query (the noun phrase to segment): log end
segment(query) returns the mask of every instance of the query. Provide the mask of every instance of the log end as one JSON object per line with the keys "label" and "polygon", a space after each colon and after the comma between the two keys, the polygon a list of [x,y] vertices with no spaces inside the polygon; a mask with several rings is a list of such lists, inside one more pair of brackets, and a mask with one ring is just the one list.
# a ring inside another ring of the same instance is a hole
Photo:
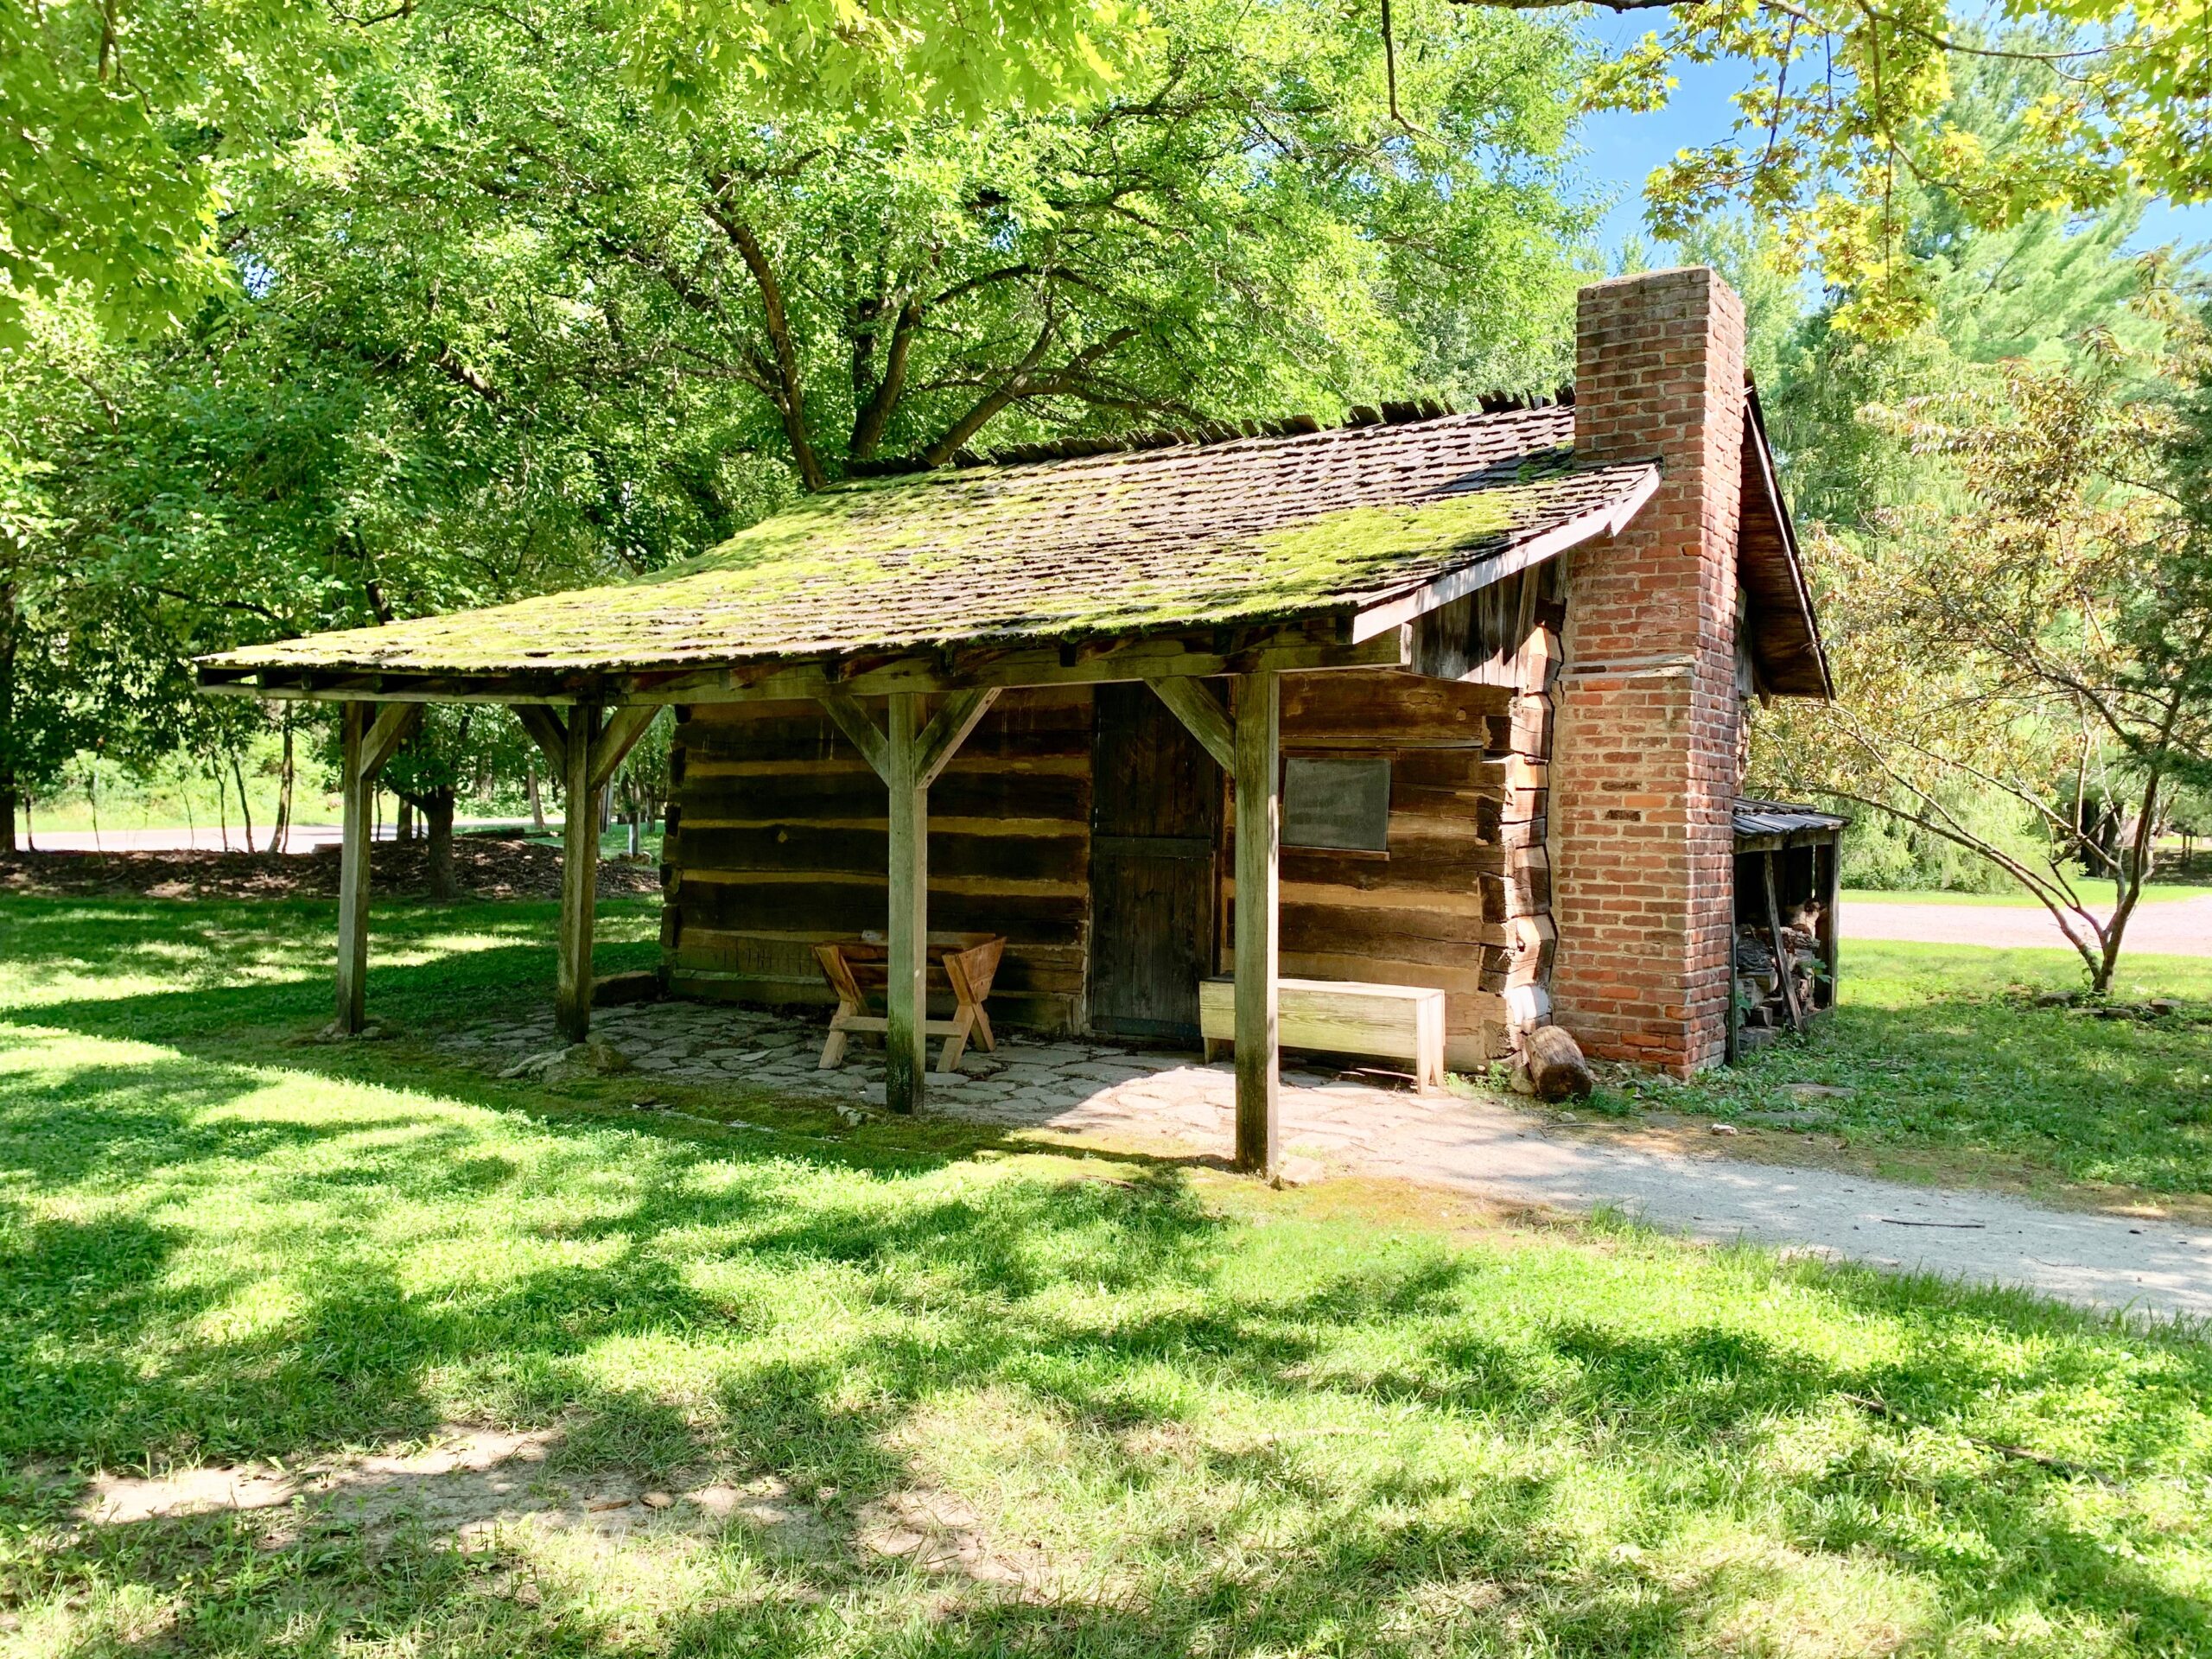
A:
{"label": "log end", "polygon": [[1588,1097],[1596,1082],[1588,1062],[1573,1037],[1560,1027],[1546,1024],[1523,1033],[1521,1047],[1521,1070],[1526,1074],[1531,1091],[1538,1099],[1551,1102]]}

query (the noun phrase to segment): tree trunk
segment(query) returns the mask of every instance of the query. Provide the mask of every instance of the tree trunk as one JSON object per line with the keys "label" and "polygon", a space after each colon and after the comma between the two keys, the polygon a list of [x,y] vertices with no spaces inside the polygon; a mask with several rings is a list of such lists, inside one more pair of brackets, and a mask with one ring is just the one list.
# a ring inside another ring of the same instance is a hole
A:
{"label": "tree trunk", "polygon": [[19,792],[14,737],[16,662],[17,625],[14,583],[0,582],[0,854],[17,851],[17,812]]}
{"label": "tree trunk", "polygon": [[415,840],[415,809],[410,798],[401,794],[398,798],[396,810],[395,842],[404,843]]}
{"label": "tree trunk", "polygon": [[232,772],[240,798],[242,829],[247,854],[251,855],[254,852],[253,836],[246,787],[238,752],[234,749],[230,755]]}
{"label": "tree trunk", "polygon": [[526,762],[526,791],[533,829],[538,834],[544,834],[546,828],[543,799],[539,779],[534,760]]}
{"label": "tree trunk", "polygon": [[268,849],[273,855],[283,854],[287,849],[291,823],[296,772],[295,736],[292,710],[288,704],[282,718],[282,749],[276,812]]}
{"label": "tree trunk", "polygon": [[461,897],[454,861],[453,845],[456,792],[453,787],[442,787],[428,793],[423,801],[427,837],[430,895],[435,900],[450,902]]}
{"label": "tree trunk", "polygon": [[2145,782],[2131,844],[2119,859],[2115,907],[2101,934],[2102,949],[2091,969],[2092,989],[2100,995],[2108,992],[2120,959],[2125,932],[2155,861],[2155,833],[2162,790],[2162,776],[2154,770]]}

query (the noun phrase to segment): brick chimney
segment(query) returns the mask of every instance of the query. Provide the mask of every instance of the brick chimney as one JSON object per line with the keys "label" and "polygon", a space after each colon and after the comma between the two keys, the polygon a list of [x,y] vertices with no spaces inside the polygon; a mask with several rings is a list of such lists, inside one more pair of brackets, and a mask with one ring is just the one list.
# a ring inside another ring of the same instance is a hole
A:
{"label": "brick chimney", "polygon": [[1656,494],[1619,537],[1577,550],[1571,566],[1551,826],[1558,943],[1552,986],[1556,1020],[1592,1055],[1645,1062],[1685,1075],[1723,1058],[1732,966],[1732,807],[1741,780],[1736,663],[1737,545],[1745,410],[1743,305],[1716,272],[1701,267],[1639,274],[1590,285],[1579,294],[1573,442],[1580,460],[1659,461],[1663,475]]}

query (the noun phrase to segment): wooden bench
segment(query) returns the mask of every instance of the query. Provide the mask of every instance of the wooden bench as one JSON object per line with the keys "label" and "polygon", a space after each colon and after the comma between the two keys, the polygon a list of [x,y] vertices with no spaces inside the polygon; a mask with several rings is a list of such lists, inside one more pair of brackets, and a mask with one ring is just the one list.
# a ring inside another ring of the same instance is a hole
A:
{"label": "wooden bench", "polygon": [[[995,1036],[983,1006],[1005,946],[1002,935],[932,932],[926,937],[929,965],[938,971],[954,999],[955,1013],[950,1020],[924,1020],[925,1034],[945,1037],[936,1071],[942,1074],[954,1072],[971,1034],[987,1052],[995,1049]],[[819,1061],[819,1069],[835,1069],[842,1064],[849,1032],[885,1032],[887,1018],[868,1013],[868,992],[881,993],[887,982],[887,947],[881,932],[868,932],[854,940],[817,944],[812,950],[825,979],[838,999]]]}
{"label": "wooden bench", "polygon": [[[1426,1094],[1443,1088],[1446,1007],[1445,992],[1438,989],[1378,983],[1284,978],[1278,980],[1278,1040],[1282,1047],[1402,1059],[1411,1063],[1417,1088]],[[1201,1032],[1209,1061],[1218,1046],[1233,1048],[1235,1035],[1234,981],[1220,976],[1200,983]]]}

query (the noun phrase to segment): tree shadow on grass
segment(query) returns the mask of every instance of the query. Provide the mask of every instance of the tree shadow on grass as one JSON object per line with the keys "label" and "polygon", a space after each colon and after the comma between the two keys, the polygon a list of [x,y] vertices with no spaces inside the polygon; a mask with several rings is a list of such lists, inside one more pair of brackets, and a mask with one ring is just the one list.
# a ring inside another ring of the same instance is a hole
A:
{"label": "tree shadow on grass", "polygon": [[[1633,1556],[1582,1547],[1554,1480],[1532,1473],[1494,1485],[1466,1512],[1464,1471],[1389,1459],[1363,1472],[1308,1465],[1292,1442],[1205,1443],[1207,1426],[1128,1389],[1130,1375],[1166,1362],[1242,1399],[1277,1402],[1288,1417],[1324,1395],[1350,1407],[1403,1401],[1389,1374],[1312,1373],[1311,1361],[1344,1335],[1402,1321],[1409,1341],[1434,1328],[1428,1402],[1447,1417],[1571,1437],[1599,1427],[1648,1442],[1653,1462],[1713,1458],[1724,1435],[1755,1450],[1762,1430],[1873,1385],[1961,1411],[1972,1395],[1923,1367],[1841,1367],[1720,1325],[1659,1335],[1558,1319],[1507,1363],[1451,1332],[1471,1282],[1463,1263],[1428,1256],[1355,1270],[1272,1296],[1218,1291],[1224,1229],[1173,1179],[1122,1187],[1027,1185],[993,1201],[964,1195],[868,1211],[845,1190],[809,1198],[767,1160],[760,1183],[701,1191],[683,1178],[697,1151],[679,1147],[635,1200],[574,1236],[620,1247],[607,1258],[526,1273],[472,1298],[429,1303],[334,1249],[311,1310],[266,1340],[205,1344],[134,1391],[107,1369],[82,1376],[125,1419],[218,1395],[265,1452],[435,1427],[422,1379],[492,1352],[522,1374],[513,1405],[567,1423],[570,1466],[618,1465],[650,1474],[702,1464],[773,1471],[809,1488],[836,1487],[832,1553],[664,1621],[655,1638],[668,1652],[850,1651],[853,1627],[914,1653],[1192,1652],[1234,1637],[1260,1649],[1424,1652],[1442,1618],[1497,1631],[1535,1623],[1557,1652],[1663,1654],[1707,1650],[1713,1620],[1757,1589],[1759,1571],[1724,1590],[1722,1564],[1647,1571]],[[866,1548],[858,1516],[874,1501],[931,1478],[911,1427],[935,1402],[995,1390],[1084,1430],[1083,1457],[1126,1490],[1161,1484],[1129,1431],[1162,1425],[1196,1437],[1197,1482],[1266,1491],[1297,1522],[1258,1555],[1169,1525],[1147,1573],[1086,1584],[1081,1572],[1009,1586],[921,1577]],[[1959,1615],[2019,1605],[2128,1607],[2151,1650],[2212,1635],[2203,1608],[2145,1564],[2120,1560],[2072,1516],[2065,1479],[1986,1460],[1935,1473],[1882,1442],[1833,1460],[1790,1494],[1797,1548],[1881,1559],[1937,1585]],[[329,1649],[365,1619],[430,1652],[473,1650],[490,1621],[511,1652],[630,1652],[638,1616],[596,1612],[581,1580],[557,1621],[491,1592],[489,1580],[543,1567],[527,1541],[494,1544],[464,1572],[444,1573],[428,1540],[372,1573],[356,1557],[370,1546],[321,1541],[328,1568],[301,1567],[289,1602],[270,1601],[258,1641],[273,1645],[306,1601],[331,1619]],[[702,1255],[660,1248],[713,1224],[724,1231],[710,1257],[742,1259],[779,1275],[872,1269],[871,1319],[805,1358],[751,1344],[792,1313],[719,1301],[682,1269]],[[50,1240],[48,1268],[78,1277],[94,1261],[110,1275],[85,1316],[123,1336],[159,1317],[134,1289],[176,1254],[176,1237],[145,1229]],[[639,1381],[595,1380],[574,1363],[610,1340],[705,1333],[728,1344],[711,1410]],[[84,1543],[85,1567],[154,1588],[182,1553],[206,1563],[211,1521],[143,1522],[130,1537]],[[1122,1325],[1067,1313],[1068,1292],[1093,1286],[1102,1252],[1119,1262],[1124,1286],[1194,1299]],[[1847,1274],[1834,1291],[1868,1315],[1896,1304]],[[1530,1406],[1516,1377],[1540,1363],[1568,1374]],[[1909,1516],[1933,1508],[1947,1516],[1949,1554]],[[562,1179],[545,1168],[501,1181],[527,1212],[529,1183]],[[1988,1320],[1969,1306],[1947,1316],[1962,1345]],[[1986,1538],[1991,1559],[1961,1562],[1961,1532]],[[244,1586],[257,1580],[250,1551],[223,1570]],[[716,1547],[736,1560],[760,1554],[741,1532]],[[2034,1365],[2009,1376],[2018,1389],[2044,1380]]]}
{"label": "tree shadow on grass", "polygon": [[[834,1542],[818,1560],[773,1562],[742,1528],[710,1542],[705,1589],[626,1605],[523,1536],[458,1553],[443,1540],[308,1532],[276,1550],[236,1516],[79,1528],[33,1580],[0,1560],[0,1587],[22,1600],[54,1583],[181,1599],[188,1616],[149,1635],[87,1631],[76,1650],[330,1652],[368,1637],[430,1652],[630,1654],[645,1629],[665,1652],[1188,1653],[1222,1649],[1410,1653],[1535,1632],[1557,1653],[1665,1655],[1713,1650],[1717,1621],[1789,1585],[1789,1567],[1681,1558],[1645,1566],[1639,1546],[1685,1522],[1764,1527],[1775,1543],[1909,1574],[1955,1621],[2083,1609],[2133,1623],[2140,1652],[2212,1648],[2205,1607],[2158,1566],[2155,1505],[2121,1529],[2145,1547],[2117,1550],[2066,1474],[1954,1438],[1933,1458],[1915,1440],[1981,1421],[1993,1392],[2074,1400],[2119,1381],[2082,1454],[2120,1480],[2199,1465],[2212,1351],[2164,1338],[2121,1338],[2072,1313],[1856,1271],[1730,1259],[1701,1319],[1669,1329],[1637,1317],[1635,1262],[1676,1247],[1624,1240],[1618,1318],[1538,1306],[1491,1322],[1507,1294],[1478,1252],[1380,1246],[1334,1271],[1283,1256],[1273,1282],[1229,1271],[1262,1237],[1222,1217],[1172,1163],[1118,1183],[1019,1178],[947,1185],[953,1150],[867,1149],[543,1116],[543,1093],[440,1069],[404,1078],[426,1101],[350,1092],[313,1111],[267,1098],[273,1071],[316,1083],[395,1082],[382,1047],[291,1049],[236,1037],[283,1021],[298,988],[259,986],[71,1003],[38,1009],[38,1025],[103,1039],[165,1031],[173,1059],[59,1063],[0,1072],[0,1133],[16,1185],[0,1268],[0,1444],[12,1458],[120,1466],[180,1459],[298,1459],[435,1432],[456,1399],[502,1421],[558,1427],[556,1471],[771,1473],[822,1499]],[[1101,1541],[1014,1582],[922,1574],[865,1543],[870,1507],[946,1477],[960,1423],[995,1411],[1060,1433]],[[1772,1293],[1886,1334],[1881,1354],[1857,1364],[1729,1319],[1728,1298]],[[1888,1399],[1924,1427],[1880,1422],[1779,1481],[1761,1463],[1795,1429],[1856,1412],[1847,1395]],[[454,977],[435,964],[383,969],[390,1002],[451,1007]],[[1573,1476],[1586,1459],[1621,1488],[1621,1514],[1597,1529]],[[1343,1423],[1376,1425],[1381,1450],[1341,1460],[1312,1452]],[[467,959],[481,992],[539,953],[497,945]],[[1512,1447],[1501,1471],[1463,1459],[1462,1437]],[[535,1607],[511,1593],[524,1573],[556,1580]],[[30,1220],[24,1190],[69,1205]]]}

